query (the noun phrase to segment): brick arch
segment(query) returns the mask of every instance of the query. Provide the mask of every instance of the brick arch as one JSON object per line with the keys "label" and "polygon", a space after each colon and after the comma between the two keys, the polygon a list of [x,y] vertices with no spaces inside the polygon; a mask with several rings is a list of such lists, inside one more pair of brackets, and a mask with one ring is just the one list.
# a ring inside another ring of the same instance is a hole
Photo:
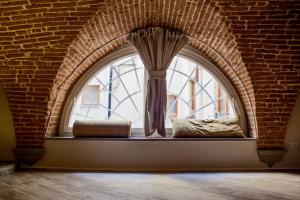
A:
{"label": "brick arch", "polygon": [[150,26],[160,26],[178,29],[184,32],[190,39],[190,45],[196,48],[202,52],[214,62],[225,75],[230,79],[240,95],[244,104],[247,115],[250,128],[251,134],[256,135],[255,106],[255,101],[251,82],[241,56],[236,45],[235,36],[228,29],[226,17],[220,14],[217,4],[213,1],[199,1],[195,2],[181,1],[160,1],[146,1],[142,3],[136,3],[133,1],[129,1],[125,4],[118,4],[117,1],[106,2],[106,10],[100,9],[81,31],[77,39],[69,47],[68,52],[60,68],[51,92],[49,104],[50,116],[47,131],[47,135],[55,135],[58,131],[58,125],[63,104],[67,93],[74,83],[92,64],[106,55],[114,49],[119,47],[127,43],[126,36],[133,30]]}

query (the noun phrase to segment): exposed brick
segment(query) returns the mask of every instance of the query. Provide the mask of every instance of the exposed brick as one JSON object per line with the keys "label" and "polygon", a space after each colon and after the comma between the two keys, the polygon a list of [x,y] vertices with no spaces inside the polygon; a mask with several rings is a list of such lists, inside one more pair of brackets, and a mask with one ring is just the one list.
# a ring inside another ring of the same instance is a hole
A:
{"label": "exposed brick", "polygon": [[126,43],[126,34],[135,29],[148,26],[162,26],[179,29],[191,37],[190,45],[196,48],[209,57],[232,82],[242,98],[249,121],[250,132],[258,135],[258,147],[263,148],[279,148],[283,146],[287,122],[300,88],[300,17],[299,13],[300,4],[292,0],[265,1],[253,0],[249,1],[239,0],[207,0],[193,1],[177,0],[173,1],[167,0],[147,0],[143,3],[136,0],[121,1],[73,0],[58,1],[54,0],[20,0],[0,2],[0,80],[6,91],[14,118],[17,146],[42,146],[48,123],[50,134],[57,134],[60,115],[66,95],[71,86],[90,65],[116,48]]}

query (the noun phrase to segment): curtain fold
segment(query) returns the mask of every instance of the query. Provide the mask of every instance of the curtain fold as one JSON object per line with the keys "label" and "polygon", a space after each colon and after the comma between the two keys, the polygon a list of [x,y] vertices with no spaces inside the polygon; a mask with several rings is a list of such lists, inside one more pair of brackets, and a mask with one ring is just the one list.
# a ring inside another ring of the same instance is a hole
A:
{"label": "curtain fold", "polygon": [[167,99],[166,78],[166,72],[173,58],[185,44],[187,44],[188,39],[181,32],[173,30],[157,27],[152,27],[146,29],[138,30],[129,36],[129,40],[136,48],[143,62],[148,73],[147,80],[145,108],[144,125],[145,133],[146,137],[152,135],[156,130],[160,135],[164,137],[166,136],[165,127],[165,120]]}

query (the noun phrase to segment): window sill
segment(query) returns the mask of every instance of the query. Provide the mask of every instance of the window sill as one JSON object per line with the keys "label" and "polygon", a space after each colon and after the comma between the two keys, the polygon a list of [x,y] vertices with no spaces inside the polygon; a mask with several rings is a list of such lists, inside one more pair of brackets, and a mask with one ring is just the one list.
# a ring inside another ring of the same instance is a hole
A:
{"label": "window sill", "polygon": [[58,136],[54,137],[47,137],[46,140],[86,140],[105,141],[253,141],[257,139],[253,138],[178,138],[164,137],[166,138],[158,137],[140,137],[120,138],[103,138],[79,137],[71,137],[73,136],[65,137],[61,136]]}

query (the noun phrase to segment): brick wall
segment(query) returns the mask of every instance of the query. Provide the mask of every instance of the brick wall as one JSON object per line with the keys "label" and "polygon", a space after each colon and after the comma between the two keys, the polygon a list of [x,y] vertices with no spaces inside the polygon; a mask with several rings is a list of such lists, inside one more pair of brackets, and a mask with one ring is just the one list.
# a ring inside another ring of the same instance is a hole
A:
{"label": "brick wall", "polygon": [[261,147],[282,147],[284,140],[287,122],[294,105],[297,95],[299,95],[300,81],[300,1],[286,1],[275,0],[271,1],[248,1],[231,3],[228,1],[218,2],[222,12],[227,16],[231,32],[235,35],[238,48],[248,71],[254,90],[256,106],[256,114],[259,136],[258,145]]}
{"label": "brick wall", "polygon": [[180,29],[190,37],[190,44],[205,54],[228,76],[241,96],[246,110],[251,133],[258,135],[258,144],[260,148],[280,148],[283,144],[287,122],[300,87],[300,62],[299,21],[300,2],[286,0],[278,1],[248,1],[240,0],[186,1],[182,0],[170,1],[166,0],[144,1],[131,0],[125,1],[90,1],[68,0],[64,1],[50,0],[22,0],[18,1],[0,1],[0,80],[7,93],[13,115],[18,146],[41,146],[46,132],[50,135],[56,134],[58,130],[59,119],[66,93],[85,70],[96,61],[127,42],[126,37],[131,30],[148,26],[162,26]]}
{"label": "brick wall", "polygon": [[48,104],[51,89],[58,70],[67,52],[67,48],[74,39],[86,22],[101,5],[101,3],[94,3],[90,1],[66,1],[62,2],[54,1],[34,0],[6,1],[0,0],[0,79],[6,91],[13,115],[16,137],[18,146],[41,146],[44,139],[46,123],[49,115],[48,110]]}

